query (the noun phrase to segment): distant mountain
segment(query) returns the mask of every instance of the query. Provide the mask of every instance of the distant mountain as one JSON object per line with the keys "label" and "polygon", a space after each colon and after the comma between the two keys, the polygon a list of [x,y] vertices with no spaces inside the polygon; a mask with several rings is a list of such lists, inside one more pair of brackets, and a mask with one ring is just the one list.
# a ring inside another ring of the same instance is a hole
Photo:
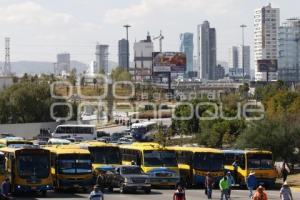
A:
{"label": "distant mountain", "polygon": [[[50,62],[42,61],[18,61],[16,62],[12,62],[11,64],[12,72],[16,74],[17,75],[23,75],[24,73],[33,74],[40,74],[44,73],[45,74],[49,74],[54,73],[54,63]],[[77,72],[81,73],[88,70],[89,69],[89,65],[78,61],[72,60],[71,63],[71,68],[76,68]],[[117,62],[109,61],[109,70],[117,66]],[[0,66],[2,66],[5,64],[2,62],[0,62]]]}

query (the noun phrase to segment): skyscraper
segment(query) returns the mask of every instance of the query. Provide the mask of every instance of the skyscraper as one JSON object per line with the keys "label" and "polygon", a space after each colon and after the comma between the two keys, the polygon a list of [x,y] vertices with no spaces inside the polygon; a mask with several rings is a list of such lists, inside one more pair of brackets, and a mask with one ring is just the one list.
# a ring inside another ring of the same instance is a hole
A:
{"label": "skyscraper", "polygon": [[127,49],[128,41],[126,39],[122,39],[118,41],[118,53],[119,67],[124,68],[122,69],[126,70],[128,69],[127,58]]}
{"label": "skyscraper", "polygon": [[107,74],[108,70],[108,50],[109,46],[107,45],[103,45],[97,44],[96,47],[96,54],[95,52],[96,57],[97,71],[94,71],[94,73],[103,73]]}
{"label": "skyscraper", "polygon": [[57,54],[56,72],[56,74],[60,74],[61,76],[62,72],[66,73],[70,73],[70,67],[71,69],[70,62],[70,53],[59,53],[61,54]]}
{"label": "skyscraper", "polygon": [[216,78],[215,73],[217,63],[216,60],[216,32],[215,28],[210,28],[210,25],[208,21],[204,21],[203,24],[198,25],[197,28],[197,40],[198,50],[197,54],[198,58],[199,70],[198,75],[200,79],[213,80],[217,79]]}
{"label": "skyscraper", "polygon": [[[250,58],[250,46],[244,45],[244,50],[243,52],[243,47],[241,44],[238,48],[238,64],[239,68],[243,69],[243,58],[244,60],[244,75],[246,79],[250,79],[251,74],[250,73],[250,67],[251,63]],[[243,55],[244,52],[244,57]]]}
{"label": "skyscraper", "polygon": [[[257,60],[276,60],[278,53],[278,46],[277,42],[278,38],[278,32],[280,21],[280,12],[279,8],[272,8],[270,3],[269,5],[263,7],[255,10],[254,21],[254,28],[255,30],[254,35],[254,39],[255,47],[254,45],[255,68],[255,81],[267,81],[267,72],[259,72],[258,69]],[[277,80],[277,72],[270,72],[269,75],[268,80]]]}
{"label": "skyscraper", "polygon": [[238,68],[239,66],[239,50],[237,46],[232,46],[229,50],[229,57],[228,61],[230,69],[231,68]]}
{"label": "skyscraper", "polygon": [[142,81],[146,79],[150,79],[152,71],[152,55],[154,47],[153,48],[153,43],[149,34],[148,33],[146,40],[142,40],[134,43],[134,77],[136,80],[140,80]]}
{"label": "skyscraper", "polygon": [[193,40],[193,33],[189,33],[188,32],[180,34],[181,45],[180,46],[180,51],[185,53],[186,54],[187,62],[187,66],[186,73],[192,72],[193,70],[193,53],[194,49]]}
{"label": "skyscraper", "polygon": [[299,45],[300,37],[300,19],[296,18],[291,18],[293,19],[289,19],[279,27],[279,46],[278,69],[278,76],[279,80],[290,82],[299,82],[300,80],[300,50],[299,52],[300,44]]}

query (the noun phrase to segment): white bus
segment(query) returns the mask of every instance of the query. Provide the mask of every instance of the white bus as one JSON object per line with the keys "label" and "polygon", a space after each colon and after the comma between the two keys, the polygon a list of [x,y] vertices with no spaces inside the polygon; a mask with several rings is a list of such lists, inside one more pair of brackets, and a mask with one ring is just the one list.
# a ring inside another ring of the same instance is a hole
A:
{"label": "white bus", "polygon": [[58,125],[52,134],[52,138],[55,138],[70,139],[75,141],[79,141],[92,140],[96,139],[96,129],[95,125]]}
{"label": "white bus", "polygon": [[133,123],[131,126],[131,136],[137,141],[141,141],[151,139],[152,135],[157,129],[157,123],[152,121],[145,121],[147,122]]}

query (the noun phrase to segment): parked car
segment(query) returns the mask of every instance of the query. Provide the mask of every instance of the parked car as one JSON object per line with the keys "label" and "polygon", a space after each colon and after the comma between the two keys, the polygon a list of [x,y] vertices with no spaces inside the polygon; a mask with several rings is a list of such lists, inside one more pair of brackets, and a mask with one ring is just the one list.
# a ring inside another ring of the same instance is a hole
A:
{"label": "parked car", "polygon": [[136,166],[120,166],[115,169],[115,170],[114,174],[110,176],[112,176],[110,189],[116,188],[120,188],[120,193],[125,193],[130,192],[128,191],[134,192],[138,190],[142,190],[147,194],[151,193],[151,186],[150,182],[149,175],[145,174],[141,168],[142,167]]}
{"label": "parked car", "polygon": [[104,131],[97,131],[97,138],[107,137],[111,135],[110,134]]}

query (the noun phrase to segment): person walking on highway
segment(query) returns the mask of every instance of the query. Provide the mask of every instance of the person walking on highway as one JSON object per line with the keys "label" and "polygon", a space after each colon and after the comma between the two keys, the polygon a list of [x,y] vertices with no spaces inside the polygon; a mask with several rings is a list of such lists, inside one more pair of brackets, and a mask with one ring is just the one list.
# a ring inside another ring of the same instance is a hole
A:
{"label": "person walking on highway", "polygon": [[173,195],[173,200],[186,200],[185,191],[183,187],[179,184],[178,183],[177,188]]}
{"label": "person walking on highway", "polygon": [[96,183],[99,188],[103,193],[106,186],[107,186],[106,179],[107,179],[106,175],[106,171],[101,169],[100,171],[99,169],[99,174],[97,178]]}
{"label": "person walking on highway", "polygon": [[268,200],[267,195],[264,191],[264,188],[261,186],[259,186],[256,191],[253,197],[253,200]]}
{"label": "person walking on highway", "polygon": [[2,182],[1,187],[1,199],[8,200],[6,199],[10,199],[9,195],[10,189],[10,180],[11,179],[7,178]]}
{"label": "person walking on highway", "polygon": [[235,181],[233,176],[232,176],[230,171],[228,171],[227,174],[228,183],[229,183],[228,195],[229,199],[231,195],[231,190],[232,186],[236,185],[235,184]]}
{"label": "person walking on highway", "polygon": [[293,200],[292,193],[290,188],[287,182],[284,182],[280,190],[280,199],[283,200]]}
{"label": "person walking on highway", "polygon": [[228,195],[229,183],[226,175],[220,180],[219,185],[219,187],[221,191],[221,200],[223,200],[224,195],[225,196],[225,200],[228,200]]}
{"label": "person walking on highway", "polygon": [[206,189],[205,194],[207,195],[208,199],[211,199],[212,197],[212,191],[215,181],[214,183],[214,179],[209,171],[208,173],[207,171],[207,174],[205,178],[205,191]]}
{"label": "person walking on highway", "polygon": [[90,194],[89,196],[89,200],[104,200],[104,198],[103,194],[100,190],[100,188],[97,184],[96,186],[95,184],[94,189]]}
{"label": "person walking on highway", "polygon": [[253,191],[257,186],[257,180],[255,176],[255,172],[251,171],[249,175],[246,179],[247,189],[248,187],[249,193],[249,197],[252,198],[253,196]]}

